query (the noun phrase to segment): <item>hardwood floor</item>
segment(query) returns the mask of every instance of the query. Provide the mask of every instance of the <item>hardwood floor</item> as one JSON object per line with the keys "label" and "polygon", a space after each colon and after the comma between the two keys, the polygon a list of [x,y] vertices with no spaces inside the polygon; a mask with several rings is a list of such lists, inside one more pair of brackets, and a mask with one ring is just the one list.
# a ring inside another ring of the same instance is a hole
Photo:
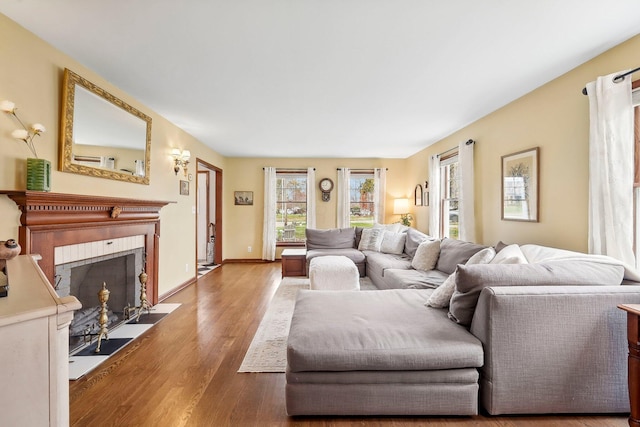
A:
{"label": "hardwood floor", "polygon": [[420,425],[456,427],[461,426],[505,427],[515,426],[618,427],[627,426],[627,414],[598,416],[538,416],[498,417],[486,416],[435,418],[379,417],[320,417],[288,418],[285,412],[284,391],[284,374],[264,373],[236,373],[272,296],[281,280],[281,263],[255,264],[226,264],[202,277],[197,282],[164,301],[183,304],[172,314],[84,378],[70,382],[71,426],[321,426],[413,426]]}

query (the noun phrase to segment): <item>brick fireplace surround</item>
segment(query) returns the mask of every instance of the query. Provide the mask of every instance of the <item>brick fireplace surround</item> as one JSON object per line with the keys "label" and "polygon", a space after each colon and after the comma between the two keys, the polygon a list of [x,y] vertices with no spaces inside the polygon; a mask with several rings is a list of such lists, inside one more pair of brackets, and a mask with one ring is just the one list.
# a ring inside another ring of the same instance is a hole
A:
{"label": "brick fireplace surround", "polygon": [[42,271],[51,283],[55,283],[55,247],[134,236],[144,236],[146,257],[147,289],[148,300],[153,304],[158,303],[158,273],[160,225],[159,212],[162,207],[173,202],[146,200],[28,191],[0,191],[14,201],[21,211],[19,234],[19,242],[22,248],[22,254],[40,254],[42,258],[38,263]]}

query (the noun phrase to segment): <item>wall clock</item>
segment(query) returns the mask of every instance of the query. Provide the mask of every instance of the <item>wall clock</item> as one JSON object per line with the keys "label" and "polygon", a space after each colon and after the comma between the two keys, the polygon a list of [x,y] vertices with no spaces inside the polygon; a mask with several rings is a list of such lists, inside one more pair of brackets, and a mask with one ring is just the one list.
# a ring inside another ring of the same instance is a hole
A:
{"label": "wall clock", "polygon": [[330,200],[330,193],[333,189],[334,185],[332,180],[328,178],[324,178],[319,182],[319,186],[322,193],[322,201],[326,202]]}

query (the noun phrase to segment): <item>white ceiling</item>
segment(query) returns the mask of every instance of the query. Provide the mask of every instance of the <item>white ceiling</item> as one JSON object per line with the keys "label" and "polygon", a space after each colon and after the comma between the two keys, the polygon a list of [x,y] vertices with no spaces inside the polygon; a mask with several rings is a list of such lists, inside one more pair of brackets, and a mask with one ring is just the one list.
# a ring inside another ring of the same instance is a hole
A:
{"label": "white ceiling", "polygon": [[[634,0],[275,0],[147,0],[125,1],[83,0],[1,0],[0,11],[128,93],[224,156],[261,157],[364,157],[405,158],[640,32],[640,1]],[[640,66],[640,54],[636,62],[629,67]]]}

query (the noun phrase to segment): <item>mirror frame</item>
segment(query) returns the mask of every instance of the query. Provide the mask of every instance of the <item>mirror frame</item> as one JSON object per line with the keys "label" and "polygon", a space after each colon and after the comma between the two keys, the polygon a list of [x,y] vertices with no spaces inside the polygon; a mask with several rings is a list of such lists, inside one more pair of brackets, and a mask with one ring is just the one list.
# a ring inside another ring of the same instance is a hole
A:
{"label": "mirror frame", "polygon": [[[65,67],[63,82],[60,148],[60,171],[129,182],[149,185],[150,177],[151,137],[152,119],[148,116],[110,93],[70,70]],[[118,171],[81,165],[73,162],[73,126],[75,95],[75,86],[80,86],[87,90],[146,122],[145,169],[145,176],[133,175]]]}

